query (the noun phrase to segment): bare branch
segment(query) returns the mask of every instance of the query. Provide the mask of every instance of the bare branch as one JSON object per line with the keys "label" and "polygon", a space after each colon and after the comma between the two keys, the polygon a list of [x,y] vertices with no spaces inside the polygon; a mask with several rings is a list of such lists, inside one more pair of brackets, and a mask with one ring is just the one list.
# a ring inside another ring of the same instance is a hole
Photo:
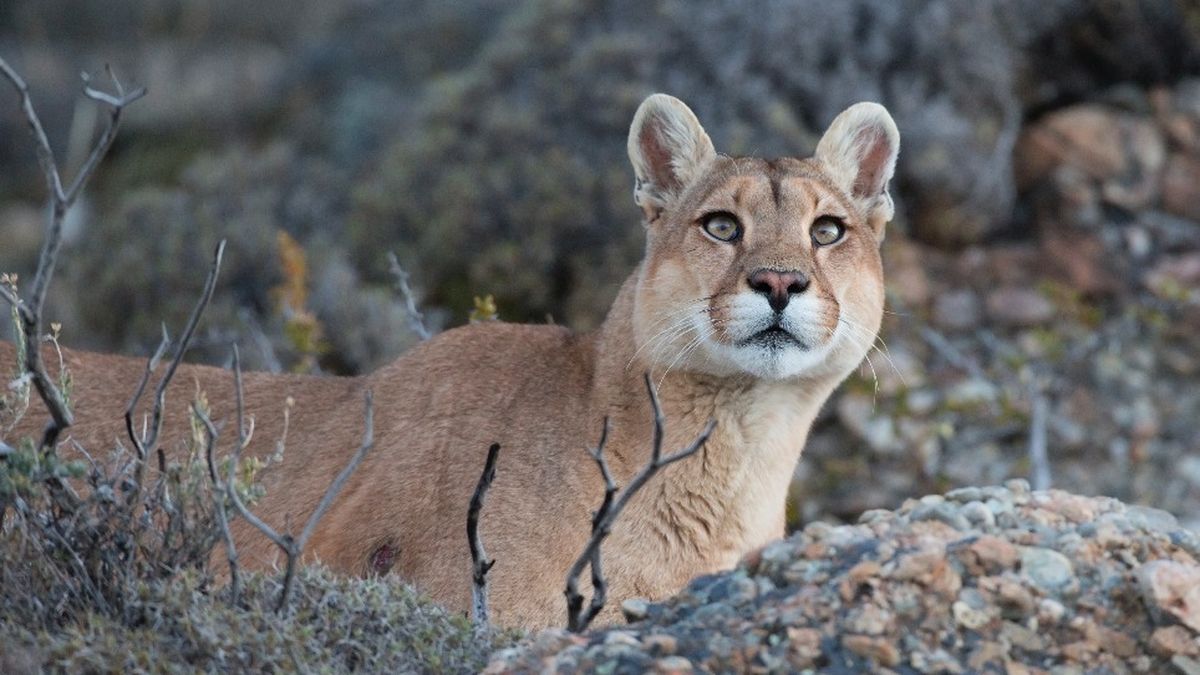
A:
{"label": "bare branch", "polygon": [[484,628],[489,625],[488,610],[488,597],[486,575],[496,562],[487,558],[478,530],[479,514],[482,509],[487,492],[495,478],[497,460],[500,447],[499,443],[493,443],[490,447],[485,461],[485,465],[469,505],[467,520],[467,532],[473,566],[472,618],[476,628]]}
{"label": "bare branch", "polygon": [[[223,257],[226,242],[223,238],[217,245],[201,296],[194,307],[183,333],[176,344],[172,359],[156,387],[150,428],[140,437],[134,431],[132,422],[135,409],[144,391],[146,382],[163,354],[162,344],[151,359],[140,383],[125,411],[126,430],[137,451],[140,461],[145,463],[149,452],[157,446],[164,411],[166,391],[184,355],[188,349],[202,315],[212,298]],[[164,462],[163,454],[159,452],[160,471]],[[164,340],[167,335],[164,328]]]}
{"label": "bare branch", "polygon": [[374,443],[373,416],[374,418],[373,395],[372,390],[367,390],[365,394],[365,424],[363,439],[360,447],[347,465],[331,484],[317,507],[310,516],[298,542],[298,548],[302,549],[304,545],[311,536],[318,522],[330,506],[351,475],[357,468]]}
{"label": "bare branch", "polygon": [[[592,534],[596,533],[601,523],[610,513],[614,497],[618,489],[603,453],[610,428],[610,420],[605,416],[601,436],[596,448],[590,452],[600,471],[605,485],[605,494],[600,508],[592,514]],[[594,550],[588,564],[591,570],[593,594],[585,620],[588,624],[605,605],[607,597],[607,583],[602,572],[600,549],[598,545]],[[568,577],[568,615],[578,617],[582,611],[583,596],[578,592],[577,577]]]}
{"label": "bare branch", "polygon": [[20,298],[7,287],[0,284],[0,298],[2,298],[20,312],[22,311],[23,303]]}
{"label": "bare branch", "polygon": [[52,452],[62,431],[73,424],[74,418],[61,392],[47,373],[41,355],[42,314],[48,286],[53,275],[62,241],[63,224],[65,216],[100,161],[109,150],[116,135],[124,108],[143,96],[145,91],[140,89],[127,95],[114,75],[111,79],[119,95],[115,96],[90,88],[85,80],[84,96],[109,107],[109,123],[68,190],[64,190],[61,175],[46,133],[34,108],[27,83],[1,58],[0,74],[12,84],[20,98],[20,106],[34,140],[38,161],[46,181],[50,204],[49,221],[28,303],[24,303],[9,289],[0,289],[0,295],[17,309],[28,348],[24,366],[52,418],[43,435],[41,446],[42,452]]}
{"label": "bare branch", "polygon": [[0,57],[0,73],[9,80],[21,98],[21,108],[36,144],[37,155],[39,163],[45,177],[51,198],[55,200],[61,200],[64,196],[55,159],[48,140],[39,118],[34,109],[27,84],[4,59]]}
{"label": "bare branch", "polygon": [[106,66],[106,70],[117,93],[116,97],[91,87],[90,78],[86,73],[82,75],[85,96],[109,107],[109,122],[92,151],[79,170],[64,196],[68,205],[72,204],[84,187],[102,157],[107,153],[115,139],[123,109],[146,95],[146,88],[139,88],[127,94],[110,67]]}
{"label": "bare branch", "polygon": [[[662,456],[662,445],[665,434],[665,418],[649,373],[644,377],[653,412],[654,422],[650,460],[617,495],[612,494],[615,487],[603,456],[603,445],[607,438],[608,428],[607,419],[597,449],[592,453],[606,482],[606,492],[603,504],[594,516],[591,536],[580,555],[571,566],[567,576],[566,596],[568,609],[568,631],[582,633],[602,609],[605,601],[606,584],[599,569],[600,545],[609,534],[614,524],[631,497],[639,491],[661,468],[691,456],[702,448],[716,427],[716,421],[711,418],[702,431],[691,443],[672,454]],[[592,566],[593,586],[593,599],[585,613],[582,609],[583,599],[578,589],[578,578],[587,566]]]}
{"label": "bare branch", "polygon": [[170,344],[170,339],[165,324],[161,325],[162,335],[159,345],[148,361],[130,402],[127,406],[124,417],[126,432],[134,446],[142,463],[146,460],[145,449],[133,425],[133,410],[143,394],[150,377],[157,368],[160,361]]}
{"label": "bare branch", "polygon": [[401,266],[397,257],[394,252],[388,252],[389,270],[394,277],[396,290],[404,300],[406,313],[410,328],[422,341],[430,339],[431,334],[424,324],[424,317],[417,307],[413,293],[408,283],[409,275]]}
{"label": "bare branch", "polygon": [[1048,402],[1045,394],[1037,390],[1035,384],[1032,394],[1032,405],[1028,448],[1031,470],[1031,484],[1034,490],[1048,490],[1051,486],[1051,472],[1047,452],[1047,434]]}
{"label": "bare branch", "polygon": [[[357,452],[330,485],[319,503],[310,516],[298,539],[289,534],[281,534],[251,512],[239,498],[233,478],[241,456],[241,443],[235,450],[226,489],[229,497],[239,514],[283,551],[287,559],[282,589],[275,612],[282,612],[287,605],[301,553],[319,522],[349,478],[358,467],[374,443],[374,412],[372,391],[367,390],[365,394],[365,416],[363,440]],[[235,374],[238,379],[238,405],[241,409],[240,368]]]}
{"label": "bare branch", "polygon": [[213,505],[224,542],[230,573],[230,604],[235,607],[239,604],[240,584],[238,569],[238,558],[234,541],[229,526],[225,503],[226,491],[217,471],[214,455],[219,434],[214,424],[198,405],[193,404],[193,412],[203,425],[206,431],[205,457],[213,487]]}

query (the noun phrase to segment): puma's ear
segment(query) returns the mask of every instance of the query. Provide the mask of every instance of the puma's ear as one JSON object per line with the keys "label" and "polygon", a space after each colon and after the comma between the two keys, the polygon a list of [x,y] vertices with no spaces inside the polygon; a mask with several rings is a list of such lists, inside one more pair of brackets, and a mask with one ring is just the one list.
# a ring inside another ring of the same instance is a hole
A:
{"label": "puma's ear", "polygon": [[648,222],[657,219],[663,208],[698,176],[702,168],[714,158],[715,152],[711,141],[692,111],[680,100],[664,94],[655,94],[648,97],[639,107],[633,119],[628,140],[628,153],[635,172],[635,201],[644,211]]}
{"label": "puma's ear", "polygon": [[894,208],[887,186],[893,176],[899,149],[899,131],[885,107],[875,103],[863,102],[849,107],[835,119],[818,144],[815,157],[823,162],[836,183],[854,200],[875,232],[878,240],[882,241],[885,225],[894,216]]}

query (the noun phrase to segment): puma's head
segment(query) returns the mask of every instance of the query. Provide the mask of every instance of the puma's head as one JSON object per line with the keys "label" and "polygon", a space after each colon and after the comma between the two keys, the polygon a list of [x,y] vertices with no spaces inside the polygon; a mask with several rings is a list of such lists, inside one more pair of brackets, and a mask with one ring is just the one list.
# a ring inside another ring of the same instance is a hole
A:
{"label": "puma's head", "polygon": [[719,156],[691,109],[673,97],[657,94],[643,101],[632,123],[627,147],[636,175],[635,200],[643,209],[648,231],[647,252],[635,296],[634,326],[638,352],[656,367],[721,375],[745,374],[766,379],[843,376],[860,363],[874,341],[882,318],[884,291],[879,246],[894,209],[887,189],[895,166],[899,144],[898,130],[885,108],[875,103],[858,103],[837,116],[819,143],[814,158],[770,160]]}

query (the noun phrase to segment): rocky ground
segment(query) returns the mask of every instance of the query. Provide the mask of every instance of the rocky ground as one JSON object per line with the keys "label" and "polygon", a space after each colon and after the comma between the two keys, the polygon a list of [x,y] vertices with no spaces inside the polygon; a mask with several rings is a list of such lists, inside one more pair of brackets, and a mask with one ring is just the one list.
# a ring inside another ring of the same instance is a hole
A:
{"label": "rocky ground", "polygon": [[1060,491],[1031,491],[1026,481],[1014,480],[1001,487],[971,487],[907,502],[896,511],[868,511],[856,525],[831,526],[818,523],[749,557],[734,571],[696,579],[680,594],[664,603],[626,602],[623,608],[632,623],[577,636],[550,630],[494,655],[486,672],[685,673],[689,672],[970,673],[1200,673],[1200,538],[1168,513],[1107,498],[1087,498]]}

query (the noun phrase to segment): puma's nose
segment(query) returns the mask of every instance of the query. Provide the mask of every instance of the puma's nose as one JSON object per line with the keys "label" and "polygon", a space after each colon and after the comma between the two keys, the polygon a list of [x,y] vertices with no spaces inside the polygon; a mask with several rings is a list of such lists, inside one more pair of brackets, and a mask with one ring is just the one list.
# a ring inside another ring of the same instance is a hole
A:
{"label": "puma's nose", "polygon": [[802,272],[760,269],[750,275],[748,282],[751,289],[766,296],[770,306],[775,312],[782,312],[786,307],[791,297],[805,291],[809,285],[809,279]]}

